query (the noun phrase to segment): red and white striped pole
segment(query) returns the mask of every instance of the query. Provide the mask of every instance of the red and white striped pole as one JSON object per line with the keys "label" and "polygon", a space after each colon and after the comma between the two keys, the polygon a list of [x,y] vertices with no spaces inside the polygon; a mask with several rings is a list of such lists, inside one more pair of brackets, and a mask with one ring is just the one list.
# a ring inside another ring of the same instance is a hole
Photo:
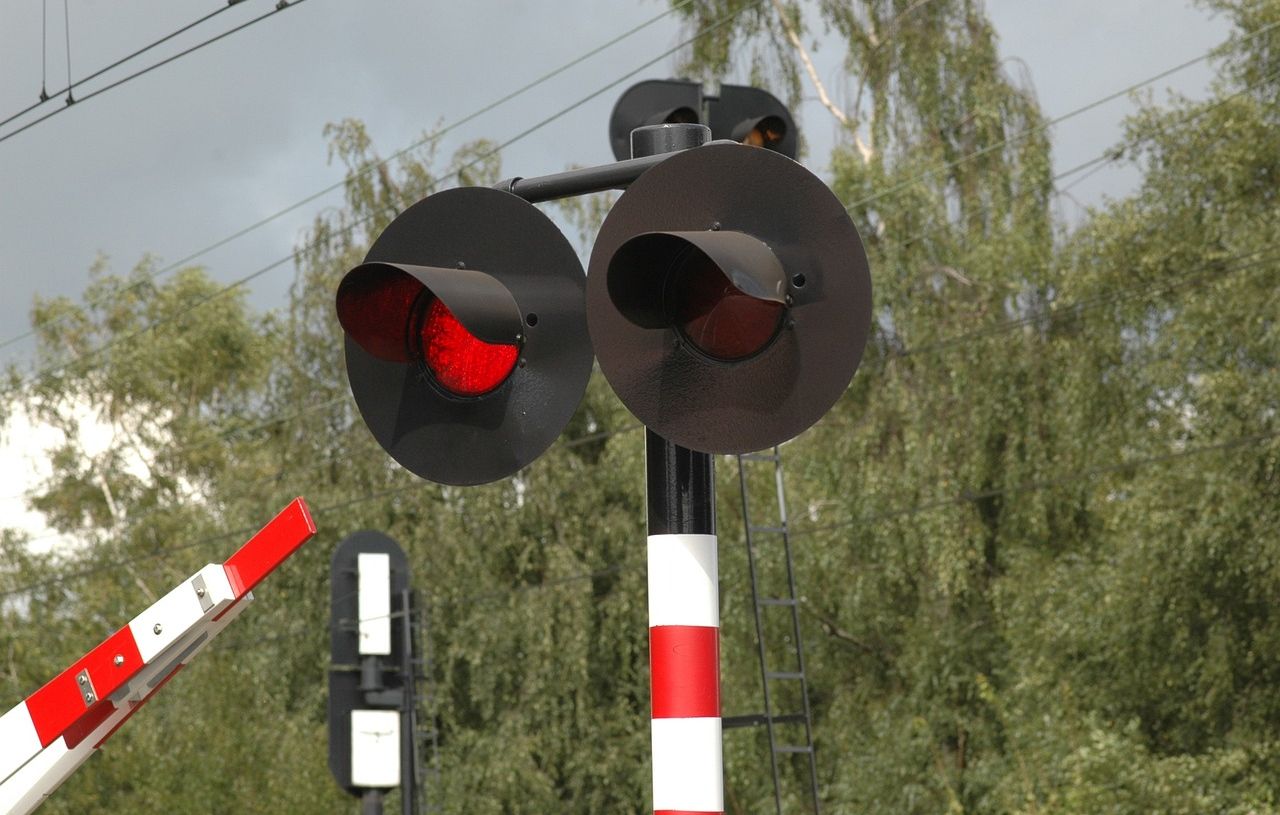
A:
{"label": "red and white striped pole", "polygon": [[648,566],[652,723],[653,803],[655,815],[687,815],[723,812],[721,715],[719,700],[719,628],[716,536],[712,534],[651,534],[648,539]]}
{"label": "red and white striped pole", "polygon": [[[723,815],[723,767],[719,689],[719,623],[717,553],[713,459],[709,454],[688,450],[646,429],[646,461],[650,659],[651,674],[653,807],[655,815]],[[710,140],[710,129],[697,124],[668,124],[638,128],[631,133],[632,157],[637,158],[698,147]]]}

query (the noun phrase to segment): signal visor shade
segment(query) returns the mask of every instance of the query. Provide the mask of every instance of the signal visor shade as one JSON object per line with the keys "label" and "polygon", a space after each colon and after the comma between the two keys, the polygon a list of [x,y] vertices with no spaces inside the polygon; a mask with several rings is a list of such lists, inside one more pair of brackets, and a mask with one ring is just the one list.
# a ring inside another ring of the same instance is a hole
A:
{"label": "signal visor shade", "polygon": [[642,234],[622,244],[608,269],[609,294],[621,313],[636,325],[648,328],[666,327],[677,331],[682,339],[707,356],[723,362],[735,362],[751,358],[769,346],[781,327],[785,312],[786,279],[782,264],[768,247],[758,239],[743,232],[658,232]]}
{"label": "signal visor shade", "polygon": [[343,279],[337,294],[336,309],[339,321],[347,335],[369,354],[384,361],[407,363],[411,361],[409,336],[416,303],[426,290],[420,281],[404,272],[389,266],[363,267],[354,270]]}
{"label": "signal visor shade", "polygon": [[[520,314],[509,291],[487,275],[475,272],[367,262],[350,272],[339,286],[336,305],[338,317],[347,335],[369,354],[384,361],[401,363],[422,362],[435,380],[447,393],[462,397],[476,397],[494,390],[510,376],[519,358]],[[458,315],[445,302],[446,297],[455,304]]]}

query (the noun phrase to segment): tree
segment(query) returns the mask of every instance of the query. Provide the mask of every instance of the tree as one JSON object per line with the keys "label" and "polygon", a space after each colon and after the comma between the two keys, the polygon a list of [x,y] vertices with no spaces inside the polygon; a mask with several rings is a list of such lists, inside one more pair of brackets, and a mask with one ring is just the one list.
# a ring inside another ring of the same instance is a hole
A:
{"label": "tree", "polygon": [[[689,72],[722,76],[740,54],[755,77],[794,94],[805,80],[806,9],[846,43],[852,98],[831,101],[849,128],[832,161],[832,180],[868,244],[876,295],[876,323],[863,368],[831,416],[784,449],[826,812],[1277,812],[1278,633],[1269,610],[1278,576],[1275,274],[1278,2],[1216,3],[1241,32],[1223,54],[1224,78],[1210,101],[1147,105],[1118,150],[1144,172],[1139,192],[1096,211],[1077,232],[1054,231],[1048,136],[1031,91],[1004,74],[981,4],[959,0],[864,0],[803,6],[726,1],[679,6],[695,26],[741,13],[689,55]],[[8,655],[0,705],[15,703],[158,592],[227,551],[295,494],[308,496],[322,533],[264,585],[256,606],[47,804],[47,811],[186,811],[196,789],[236,812],[349,810],[325,769],[324,706],[329,549],[351,531],[371,526],[403,541],[429,604],[445,811],[645,813],[649,790],[641,434],[598,376],[562,441],[510,481],[468,490],[423,484],[394,466],[364,428],[347,393],[332,299],[337,281],[397,211],[439,186],[494,181],[500,168],[491,144],[472,144],[444,162],[431,146],[388,165],[358,122],[332,127],[333,153],[350,171],[345,207],[318,219],[300,245],[289,305],[263,317],[197,269],[154,280],[150,261],[120,278],[99,270],[83,300],[37,303],[42,357],[9,398],[69,432],[35,505],[88,546],[62,559],[33,556],[12,533],[0,540],[0,642]],[[760,706],[735,472],[719,467],[725,713]],[[729,811],[768,812],[772,794],[758,732],[726,736]],[[75,442],[76,412],[88,408],[115,425],[119,444],[92,461]],[[600,212],[582,205],[570,216],[587,223]]]}

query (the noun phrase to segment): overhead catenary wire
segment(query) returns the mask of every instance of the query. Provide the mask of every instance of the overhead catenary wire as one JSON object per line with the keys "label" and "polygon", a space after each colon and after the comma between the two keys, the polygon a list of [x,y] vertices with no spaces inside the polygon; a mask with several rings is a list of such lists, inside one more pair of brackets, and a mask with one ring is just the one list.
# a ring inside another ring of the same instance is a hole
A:
{"label": "overhead catenary wire", "polygon": [[[1012,327],[1016,327],[1019,325],[1026,324],[1026,320],[1020,320],[1018,321],[1013,321],[1009,324],[1011,328]],[[583,439],[578,441],[584,442],[587,440]],[[616,432],[618,431],[607,431],[610,433]]]}
{"label": "overhead catenary wire", "polygon": [[71,89],[70,66],[68,61],[68,104],[34,119],[0,136],[0,144],[66,111],[76,103],[82,103],[107,92],[239,32],[283,11],[294,8],[307,0],[281,0],[271,10],[232,28],[200,42],[177,53],[94,90],[77,99],[73,98]]}
{"label": "overhead catenary wire", "polygon": [[[1046,323],[1060,324],[1082,318],[1087,312],[1106,306],[1111,306],[1149,294],[1164,295],[1185,286],[1262,268],[1269,262],[1280,260],[1280,249],[1268,248],[1215,259],[1203,265],[1186,270],[1172,277],[1137,285],[1114,288],[1062,306],[1052,311],[1015,318],[923,345],[891,350],[883,357],[886,362],[892,359],[931,353],[992,337],[1018,329]],[[181,455],[201,451],[218,444],[228,442],[233,436],[250,433],[289,423],[308,414],[333,407],[347,400],[344,395],[281,415],[265,417],[247,426],[230,428],[220,433],[215,438],[170,450],[172,455]],[[561,443],[570,448],[610,438],[617,435],[643,428],[638,423],[620,428],[592,433]],[[5,498],[12,499],[33,496],[41,491],[35,488]],[[27,539],[33,541],[57,537],[62,533],[53,532]],[[262,480],[269,483],[289,471],[287,467]],[[141,521],[152,513],[145,513],[135,521]],[[167,506],[154,511],[166,511]]]}
{"label": "overhead catenary wire", "polygon": [[[325,196],[343,188],[351,180],[376,171],[393,161],[440,138],[534,89],[691,4],[695,0],[683,0],[665,11],[645,20],[586,52],[519,87],[495,99],[422,139],[417,140],[386,157],[363,165],[342,179],[254,222],[221,239],[160,268],[118,292],[106,295],[91,304],[95,306],[145,285],[251,233]],[[0,343],[2,349],[34,335],[38,327],[55,324],[66,317],[61,315]]]}
{"label": "overhead catenary wire", "polygon": [[1000,149],[1039,134],[1059,124],[1117,99],[1128,95],[1146,86],[1218,55],[1226,46],[1237,45],[1267,33],[1280,26],[1280,21],[1275,21],[1235,40],[1213,48],[1196,57],[1173,66],[1145,79],[1085,104],[1066,113],[984,146],[956,159],[933,166],[885,190],[861,198],[848,205],[845,210],[853,210],[896,195],[933,176],[948,171]]}
{"label": "overhead catenary wire", "polygon": [[[1165,70],[1147,79],[1104,97],[1040,125],[969,154],[940,167],[931,168],[923,173],[886,191],[846,206],[846,210],[851,210],[860,205],[901,191],[936,172],[957,166],[1016,140],[1027,137],[1098,106],[1179,71],[1210,58],[1223,47],[1218,46],[1197,57]],[[501,150],[589,101],[649,66],[722,26],[762,0],[756,0],[755,4],[748,4],[736,11],[722,17],[690,38],[651,61],[629,72],[613,82],[522,132],[488,152],[481,155],[454,171],[437,180],[437,184],[461,173],[487,159]],[[248,227],[212,245],[163,268],[145,279],[125,288],[126,292],[181,266],[305,204],[346,184],[345,179]],[[526,86],[483,108],[450,127],[455,127],[511,98],[536,84],[585,59],[584,55]],[[249,275],[230,284],[225,291],[234,290],[291,260],[297,254],[290,254]],[[422,145],[427,141],[422,140],[360,171],[356,175],[384,166],[386,162]],[[621,35],[591,52],[596,53],[641,28],[657,21],[654,18]],[[13,338],[0,343],[0,349],[34,334],[37,329],[33,328]],[[1280,23],[1278,22],[1245,36],[1242,41],[1257,36]],[[345,226],[343,230],[348,231],[365,223],[368,219],[359,219]],[[1063,174],[1069,174],[1085,166],[1101,160],[1108,154],[1103,155]],[[314,242],[298,251],[303,251],[318,245]],[[53,367],[59,371],[72,361]],[[41,377],[44,373],[37,373],[32,379]],[[144,333],[150,329],[144,328],[137,333]],[[214,300],[218,294],[206,299]]]}
{"label": "overhead catenary wire", "polygon": [[[1054,119],[961,157],[944,165],[932,168],[882,193],[867,197],[846,206],[847,211],[906,189],[937,172],[952,168],[1014,141],[1033,135],[1061,122],[1086,112],[1153,82],[1208,59],[1220,50],[1220,46],[1209,50],[1200,56],[1160,72],[1149,78],[1101,98]],[[648,67],[723,25],[763,0],[756,0],[755,4],[749,4],[722,17],[687,40],[529,128],[436,181],[438,183],[458,175],[546,125],[598,96]],[[233,290],[286,263],[296,255],[291,253],[250,275],[233,282],[222,292],[205,299],[212,300],[224,293]],[[1243,39],[1254,37],[1280,24],[1278,22],[1252,33]],[[368,219],[359,219],[343,227],[348,231],[364,223]],[[0,348],[32,334],[34,330],[0,344]],[[119,341],[126,341],[151,329],[145,328]],[[54,371],[63,369],[74,360],[52,366]],[[45,375],[47,371],[42,371],[27,380],[28,383]],[[198,253],[178,263],[185,263],[202,253]],[[250,227],[236,234],[242,234],[256,227]],[[175,269],[178,264],[172,264],[165,269]],[[315,247],[315,242],[302,250]],[[228,238],[213,247],[232,239]],[[97,355],[95,350],[88,355]]]}
{"label": "overhead catenary wire", "polygon": [[[100,76],[124,64],[231,9],[234,4],[224,4],[216,9],[162,37],[147,44],[84,77],[71,83],[69,76],[67,86],[55,91],[53,95],[69,93],[75,88]],[[37,102],[0,120],[0,128],[41,106],[51,98],[46,88],[45,66],[46,56],[42,43],[42,71],[41,94]],[[47,13],[42,18],[42,41],[47,38]],[[45,6],[47,11],[47,0],[44,0]]]}
{"label": "overhead catenary wire", "polygon": [[[1049,179],[1050,183],[1055,183],[1078,173],[1089,170],[1085,175],[1062,188],[1054,190],[1054,194],[1060,193],[1122,158],[1125,151],[1134,149],[1143,139],[1121,145],[1118,149],[1112,146],[1095,156],[1058,173]],[[1233,92],[1196,107],[1171,125],[1162,125],[1159,130],[1167,134],[1171,128],[1181,128],[1224,105],[1273,81],[1280,76],[1280,68],[1261,77],[1257,80]],[[952,225],[947,222],[923,230],[906,239],[896,241],[880,248],[883,253],[893,249],[904,249],[927,238],[947,231]],[[1012,202],[1039,192],[1038,187],[1022,187],[1008,199]],[[978,208],[980,212],[990,215],[993,207],[990,202]],[[1213,142],[1211,149],[1223,144],[1222,138]]]}
{"label": "overhead catenary wire", "polygon": [[[196,308],[223,297],[271,271],[289,262],[302,252],[319,246],[322,239],[317,239],[306,246],[272,262],[181,309],[154,321],[125,336],[114,338],[75,357],[43,367],[24,379],[17,387],[24,388],[38,380],[78,363],[101,356],[104,352],[145,335],[188,314]],[[434,181],[436,186],[450,178],[455,178],[512,145],[615,87],[630,78],[730,22],[753,5],[749,4],[724,16],[716,22],[702,29],[691,37],[542,119]],[[371,214],[346,224],[338,231],[348,233],[372,220]],[[755,0],[756,5],[763,0]]]}

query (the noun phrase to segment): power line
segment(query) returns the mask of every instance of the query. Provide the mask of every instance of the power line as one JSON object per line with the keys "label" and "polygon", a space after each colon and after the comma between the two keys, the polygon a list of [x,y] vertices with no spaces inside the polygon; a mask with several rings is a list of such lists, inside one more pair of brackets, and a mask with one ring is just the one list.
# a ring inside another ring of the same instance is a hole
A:
{"label": "power line", "polygon": [[[1159,125],[1160,132],[1168,134],[1173,128],[1181,128],[1237,98],[1273,81],[1280,76],[1280,68],[1231,93],[1199,106],[1175,123]],[[1077,180],[1054,192],[1061,193],[1088,177],[1123,157],[1124,151],[1133,149],[1143,138],[1119,148],[1109,148],[1098,155],[1054,175],[1049,182],[1053,183],[1092,167],[1093,169]],[[916,234],[908,239],[881,247],[881,252],[893,249],[903,249],[926,238],[946,231],[951,224],[941,224]],[[1037,187],[1021,187],[1009,200],[1016,201],[1039,191]],[[993,203],[986,203],[979,208],[980,212],[990,215],[994,207]],[[1216,148],[1224,143],[1223,137],[1212,141],[1212,147]]]}
{"label": "power line", "polygon": [[[383,159],[367,163],[340,180],[205,247],[161,268],[118,292],[108,294],[89,304],[96,306],[142,286],[267,225],[300,208],[344,187],[349,180],[360,177],[384,167],[390,162],[408,154],[541,85],[694,2],[694,0],[683,0],[667,10],[627,30],[598,46],[479,108],[426,137],[416,141]],[[39,326],[57,324],[66,319],[66,315],[60,315],[0,343],[0,350],[32,336]]]}
{"label": "power line", "polygon": [[[458,177],[464,172],[590,101],[704,36],[727,24],[753,5],[749,4],[724,16],[716,22],[698,32],[692,37],[665,51],[592,92],[528,127],[489,150],[435,181],[435,186],[449,179]],[[100,356],[104,352],[121,344],[129,342],[243,286],[249,282],[290,261],[297,255],[295,251],[233,282],[188,306],[155,321],[123,337],[115,338],[76,357],[44,367],[20,383],[18,387],[25,387],[40,379],[80,362]],[[369,221],[372,216],[366,216],[350,223],[338,230],[338,234],[347,233]],[[299,251],[318,247],[321,241],[315,240]],[[756,5],[763,0],[755,0]]]}
{"label": "power line", "polygon": [[[227,37],[281,12],[302,4],[305,0],[279,0],[272,10],[194,45],[160,61],[92,91],[78,100],[74,99],[68,89],[68,105],[43,115],[11,131],[0,136],[1,143],[53,117],[65,112],[76,103],[81,103],[111,90]],[[68,63],[68,80],[70,89],[70,72]]]}
{"label": "power line", "polygon": [[[1141,285],[1113,288],[1064,306],[1052,312],[1007,320],[991,326],[957,335],[924,345],[895,350],[886,355],[884,361],[932,352],[973,342],[1041,323],[1061,323],[1082,318],[1085,313],[1099,307],[1113,305],[1150,294],[1166,294],[1211,278],[1215,279],[1258,268],[1269,262],[1280,259],[1280,249],[1269,248],[1216,259],[1201,266],[1186,270],[1172,278]],[[216,438],[171,450],[175,454],[195,452],[226,441],[234,436],[289,423],[305,415],[335,406],[345,401],[345,395],[285,414],[267,417],[247,427],[231,428],[219,434]],[[563,443],[566,447],[573,447],[610,438],[621,433],[641,429],[642,425],[634,424],[618,429],[589,434]],[[7,498],[19,498],[35,494],[37,490],[32,489]],[[30,540],[56,537],[59,533],[49,533]]]}
{"label": "power line", "polygon": [[[146,45],[98,70],[54,92],[53,96],[69,93],[75,88],[102,75],[123,64],[202,24],[233,7],[233,3],[222,6],[211,12]],[[41,94],[38,101],[0,121],[0,128],[41,106],[52,97],[45,89],[44,66],[44,54],[42,49],[42,77]],[[47,39],[47,19],[42,21],[45,27],[44,35]]]}
{"label": "power line", "polygon": [[[1217,55],[1225,46],[1218,46],[1197,57],[1174,66],[1148,78],[1086,104],[1060,116],[983,147],[957,159],[930,168],[886,190],[855,201],[847,206],[845,210],[851,210],[897,194],[939,173],[948,171],[968,162],[1002,148],[1043,132],[1054,126],[1135,91],[1143,87]],[[1278,20],[1225,45],[1237,45],[1280,27]]]}
{"label": "power line", "polygon": [[[1113,472],[1120,472],[1193,456],[1222,451],[1279,437],[1280,430],[1232,438],[1225,442],[1075,471],[1050,479],[1028,481],[1006,487],[979,490],[963,489],[953,495],[898,509],[884,511],[830,524],[790,528],[792,535],[814,534],[860,524],[871,525],[1006,494],[1038,491]],[[189,543],[157,550],[143,555],[111,561],[68,574],[0,591],[0,599],[64,584],[87,577],[235,537],[254,534],[256,526],[213,535]],[[312,515],[320,515],[422,488],[420,483],[415,483],[383,490],[312,509]],[[626,432],[634,428],[624,428],[613,433]]]}
{"label": "power line", "polygon": [[867,514],[856,518],[829,524],[809,526],[804,525],[790,530],[793,535],[813,534],[840,529],[861,524],[873,525],[897,518],[908,517],[951,506],[955,506],[1013,493],[1039,491],[1111,473],[1124,471],[1194,456],[1223,451],[1280,437],[1280,430],[1232,438],[1224,442],[1084,469],[1049,479],[1028,481],[1005,487],[976,490],[964,489],[953,495],[906,507]]}
{"label": "power line", "polygon": [[[1046,313],[1036,313],[919,346],[909,347],[886,354],[887,359],[923,354],[967,343],[1042,323],[1065,322],[1095,308],[1112,305],[1150,293],[1168,293],[1180,287],[1202,281],[1215,274],[1224,276],[1256,268],[1280,259],[1280,248],[1270,247],[1219,259],[1154,283],[1109,289]],[[1221,266],[1234,261],[1240,261],[1236,266]]]}

